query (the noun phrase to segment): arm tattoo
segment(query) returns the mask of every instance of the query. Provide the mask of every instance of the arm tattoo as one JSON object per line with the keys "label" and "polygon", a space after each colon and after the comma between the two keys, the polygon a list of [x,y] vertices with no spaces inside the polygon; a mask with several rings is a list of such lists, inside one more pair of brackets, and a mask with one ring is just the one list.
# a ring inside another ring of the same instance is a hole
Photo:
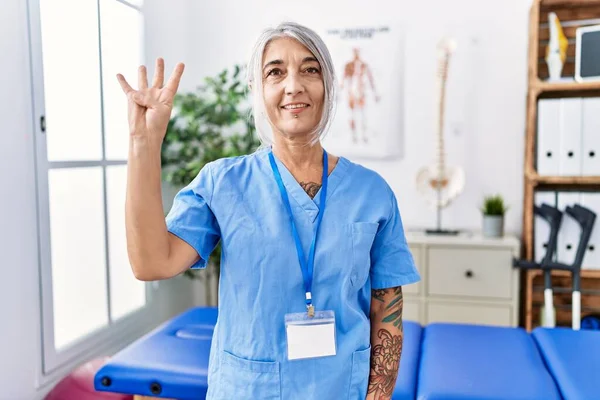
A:
{"label": "arm tattoo", "polygon": [[382,322],[389,323],[393,323],[394,326],[402,330],[403,297],[402,291],[402,287],[397,287],[393,289],[394,293],[393,294],[394,296],[391,302],[387,305],[386,310],[388,312]]}
{"label": "arm tattoo", "polygon": [[317,193],[321,187],[321,184],[318,184],[314,182],[300,182],[300,185],[311,198],[315,198],[314,197]]}
{"label": "arm tattoo", "polygon": [[400,357],[402,350],[402,334],[398,335],[392,335],[387,329],[379,329],[378,336],[380,342],[373,347],[371,357],[371,370],[369,379],[368,394],[372,393],[376,393],[376,398],[380,398],[381,395],[385,398],[391,398],[395,387],[398,374]]}
{"label": "arm tattoo", "polygon": [[377,300],[383,302],[385,294],[387,294],[387,289],[377,289],[372,291],[372,297]]}
{"label": "arm tattoo", "polygon": [[402,322],[403,302],[402,287],[396,287],[396,288],[373,290],[372,295],[373,299],[383,303],[380,320],[373,320],[374,329],[377,329],[377,339],[374,340],[371,353],[371,366],[368,389],[369,394],[374,393],[376,399],[387,399],[391,398],[397,379],[398,374],[403,342],[403,327]]}

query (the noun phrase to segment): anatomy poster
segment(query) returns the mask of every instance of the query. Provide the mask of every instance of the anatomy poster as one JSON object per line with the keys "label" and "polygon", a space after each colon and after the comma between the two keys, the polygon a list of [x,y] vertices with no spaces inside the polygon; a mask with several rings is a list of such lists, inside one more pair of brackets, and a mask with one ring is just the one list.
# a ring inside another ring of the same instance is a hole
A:
{"label": "anatomy poster", "polygon": [[333,153],[351,158],[402,158],[404,146],[404,85],[403,38],[400,31],[388,26],[365,26],[361,27],[331,28],[325,31],[323,37],[332,55],[337,77],[337,104],[336,111],[330,131],[324,141],[326,148]]}

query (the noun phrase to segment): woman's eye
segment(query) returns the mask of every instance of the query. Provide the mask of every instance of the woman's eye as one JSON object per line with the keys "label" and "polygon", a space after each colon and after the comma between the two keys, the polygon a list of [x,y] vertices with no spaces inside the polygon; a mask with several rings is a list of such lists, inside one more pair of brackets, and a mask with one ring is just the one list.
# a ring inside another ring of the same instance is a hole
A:
{"label": "woman's eye", "polygon": [[320,72],[318,68],[314,67],[310,67],[306,69],[306,71],[312,74],[317,73],[319,73]]}
{"label": "woman's eye", "polygon": [[275,75],[279,75],[281,74],[281,70],[277,68],[270,70],[267,75],[268,76]]}

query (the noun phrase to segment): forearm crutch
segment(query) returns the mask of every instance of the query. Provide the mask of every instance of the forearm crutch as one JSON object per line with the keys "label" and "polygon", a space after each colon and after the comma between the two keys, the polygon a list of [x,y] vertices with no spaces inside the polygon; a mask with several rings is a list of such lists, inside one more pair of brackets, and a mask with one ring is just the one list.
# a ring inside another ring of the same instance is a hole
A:
{"label": "forearm crutch", "polygon": [[581,303],[580,280],[580,273],[582,264],[594,225],[596,218],[596,214],[592,211],[576,203],[573,207],[567,206],[565,212],[578,223],[581,229],[580,237],[574,262],[571,264],[566,264],[558,262],[551,262],[541,268],[550,269],[570,271],[572,275],[572,330],[579,330],[581,322]]}
{"label": "forearm crutch", "polygon": [[572,207],[566,207],[566,213],[577,221],[581,229],[580,237],[574,262],[571,266],[572,278],[572,326],[574,330],[579,330],[581,321],[581,308],[580,273],[582,264],[596,219],[596,215],[592,210],[576,204]]}
{"label": "forearm crutch", "polygon": [[534,214],[543,218],[549,224],[550,230],[546,246],[546,251],[540,263],[519,259],[513,259],[513,266],[522,269],[539,269],[543,271],[544,281],[544,312],[543,327],[555,327],[555,319],[553,301],[553,296],[551,270],[548,266],[553,262],[557,247],[558,234],[561,226],[563,213],[557,208],[544,203],[540,206],[534,206]]}

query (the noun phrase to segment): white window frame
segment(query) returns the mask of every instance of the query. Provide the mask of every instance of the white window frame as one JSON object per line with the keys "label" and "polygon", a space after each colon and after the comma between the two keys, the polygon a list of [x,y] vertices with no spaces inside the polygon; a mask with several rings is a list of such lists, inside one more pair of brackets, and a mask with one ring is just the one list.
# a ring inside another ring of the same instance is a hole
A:
{"label": "white window frame", "polygon": [[[106,161],[104,118],[102,111],[102,161],[80,161],[48,162],[47,147],[44,123],[45,111],[40,12],[40,0],[28,0],[29,43],[30,49],[34,134],[38,232],[38,263],[40,282],[41,353],[42,357],[37,380],[37,387],[47,384],[89,358],[105,354],[110,349],[118,348],[134,340],[149,329],[155,321],[152,314],[153,302],[152,285],[145,284],[146,302],[145,306],[115,321],[111,319],[110,267],[107,213],[106,167],[114,165],[127,165],[127,160]],[[48,175],[50,169],[61,168],[99,167],[103,168],[106,262],[106,277],[109,324],[81,338],[64,349],[57,351],[54,345],[53,297],[52,278]],[[141,7],[122,0],[111,0],[125,4],[142,12]],[[100,67],[102,69],[101,36],[99,31],[98,49],[100,60]],[[102,72],[99,80],[102,106],[104,103],[102,88]],[[100,12],[100,2],[105,0],[94,0]],[[101,29],[100,20],[101,16],[98,11],[98,29]],[[143,44],[140,52],[144,54]]]}

